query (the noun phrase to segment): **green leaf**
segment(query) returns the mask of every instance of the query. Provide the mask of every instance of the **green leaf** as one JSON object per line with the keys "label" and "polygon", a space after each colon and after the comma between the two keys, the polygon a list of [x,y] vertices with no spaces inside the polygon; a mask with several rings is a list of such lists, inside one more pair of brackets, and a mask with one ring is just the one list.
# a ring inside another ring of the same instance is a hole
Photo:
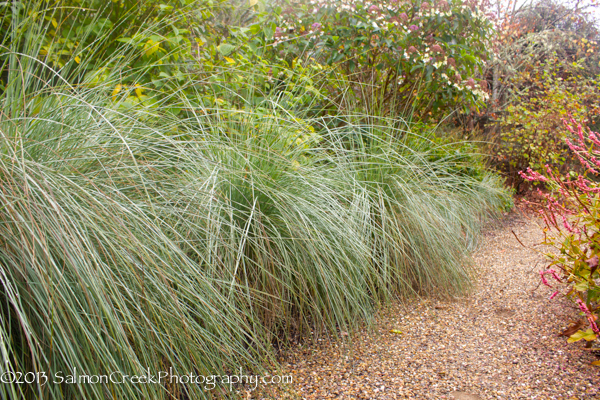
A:
{"label": "green leaf", "polygon": [[217,50],[224,56],[228,56],[235,48],[235,46],[229,44],[223,43],[217,47]]}
{"label": "green leaf", "polygon": [[257,35],[261,30],[261,25],[257,23],[258,24],[254,24],[249,27],[249,32],[253,35]]}
{"label": "green leaf", "polygon": [[276,25],[275,22],[271,22],[271,23],[264,26],[263,29],[265,36],[269,40],[273,38],[276,29]]}
{"label": "green leaf", "polygon": [[593,302],[591,301],[596,302],[600,300],[600,288],[592,288],[594,289],[589,289],[588,293],[587,291],[588,301]]}
{"label": "green leaf", "polygon": [[128,44],[135,44],[135,42],[134,38],[133,38],[123,37],[125,38],[121,38],[117,39],[118,42],[122,42]]}

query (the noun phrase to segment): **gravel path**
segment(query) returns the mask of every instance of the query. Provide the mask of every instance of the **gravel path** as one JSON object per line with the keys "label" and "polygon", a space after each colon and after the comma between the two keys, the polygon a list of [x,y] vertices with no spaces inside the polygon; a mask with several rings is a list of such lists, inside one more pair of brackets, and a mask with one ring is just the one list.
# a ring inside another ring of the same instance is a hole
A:
{"label": "gravel path", "polygon": [[[558,336],[576,316],[573,305],[564,298],[549,299],[553,289],[539,285],[539,271],[545,266],[544,257],[533,249],[542,250],[540,222],[512,213],[502,223],[487,231],[484,244],[475,255],[479,276],[478,284],[470,295],[450,301],[418,299],[386,309],[379,314],[374,328],[357,334],[351,345],[322,339],[317,343],[294,347],[283,360],[284,372],[293,376],[294,384],[271,395],[262,394],[257,398],[328,399],[449,399],[466,400],[489,399],[600,399],[600,368],[589,364],[600,357],[598,352],[587,351],[581,342],[567,345],[565,337]],[[513,229],[522,243],[533,248],[523,248],[512,233]]]}

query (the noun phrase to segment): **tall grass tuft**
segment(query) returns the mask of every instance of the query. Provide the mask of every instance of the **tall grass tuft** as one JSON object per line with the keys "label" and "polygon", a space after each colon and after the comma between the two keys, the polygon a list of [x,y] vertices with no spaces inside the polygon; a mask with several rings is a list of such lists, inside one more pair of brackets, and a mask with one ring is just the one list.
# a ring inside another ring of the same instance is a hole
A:
{"label": "tall grass tuft", "polygon": [[[298,118],[282,108],[277,97],[268,98],[260,108],[226,109],[191,106],[189,98],[200,85],[190,73],[187,87],[180,87],[167,99],[158,96],[149,108],[142,103],[125,108],[110,96],[121,72],[117,68],[103,84],[70,86],[60,74],[24,51],[4,50],[12,66],[29,66],[10,69],[7,87],[0,95],[0,312],[1,372],[46,372],[51,381],[45,385],[2,384],[1,398],[132,398],[220,398],[234,394],[226,388],[186,384],[79,384],[53,383],[56,374],[102,375],[117,371],[130,375],[169,370],[176,374],[221,375],[243,370],[261,373],[273,362],[273,343],[318,330],[350,330],[369,318],[377,304],[414,292],[447,293],[465,289],[469,283],[468,249],[474,244],[483,219],[506,199],[493,175],[476,177],[455,172],[464,160],[449,155],[432,157],[436,145],[412,133],[402,121],[358,115],[335,115],[335,123],[323,117]],[[178,117],[169,112],[175,106],[186,111]]]}

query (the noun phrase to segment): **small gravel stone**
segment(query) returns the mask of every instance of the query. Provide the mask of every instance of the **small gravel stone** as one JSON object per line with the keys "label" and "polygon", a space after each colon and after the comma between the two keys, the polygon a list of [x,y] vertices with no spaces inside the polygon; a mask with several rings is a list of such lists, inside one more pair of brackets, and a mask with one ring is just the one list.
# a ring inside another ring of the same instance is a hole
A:
{"label": "small gravel stone", "polygon": [[[293,376],[293,385],[270,386],[252,394],[252,398],[279,399],[448,399],[465,400],[488,399],[600,399],[600,368],[590,365],[599,356],[584,348],[584,343],[567,344],[566,338],[558,335],[578,316],[575,306],[565,298],[548,299],[554,290],[539,284],[539,272],[546,265],[541,222],[529,214],[514,212],[486,231],[484,243],[475,254],[477,281],[471,293],[453,300],[440,300],[433,297],[412,299],[380,310],[374,327],[342,337],[343,341],[327,340],[292,347],[282,358],[283,372]],[[515,234],[526,247],[516,241]]]}
{"label": "small gravel stone", "polygon": [[464,392],[455,392],[451,393],[450,398],[457,400],[482,400],[481,396],[466,393]]}

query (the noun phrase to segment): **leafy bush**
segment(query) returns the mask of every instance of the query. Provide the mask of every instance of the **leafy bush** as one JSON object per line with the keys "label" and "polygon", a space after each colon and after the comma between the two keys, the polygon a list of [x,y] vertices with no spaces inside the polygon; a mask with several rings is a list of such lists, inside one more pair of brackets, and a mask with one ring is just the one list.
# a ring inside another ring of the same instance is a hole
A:
{"label": "leafy bush", "polygon": [[574,168],[573,160],[565,141],[561,120],[571,115],[578,120],[590,124],[597,120],[600,110],[596,100],[600,94],[600,86],[595,79],[582,76],[581,65],[568,63],[554,58],[541,63],[538,67],[526,70],[513,77],[514,83],[522,89],[521,98],[506,107],[506,114],[500,123],[500,137],[496,152],[495,162],[512,180],[517,187],[521,180],[515,180],[518,171],[531,167],[535,170],[541,170],[546,163],[564,172]]}
{"label": "leafy bush", "polygon": [[[270,31],[266,38],[274,41],[269,47],[269,59],[290,65],[301,63],[322,65],[324,84],[334,103],[350,111],[359,106],[368,112],[384,115],[411,115],[417,119],[436,118],[452,111],[457,107],[468,109],[481,103],[486,96],[485,89],[475,78],[488,56],[489,20],[479,9],[460,0],[433,2],[402,1],[389,3],[342,1],[311,2],[282,2],[274,11],[282,16],[277,25],[266,26]],[[257,24],[249,28],[257,32],[263,27]]]}
{"label": "leafy bush", "polygon": [[517,172],[530,167],[536,170],[548,163],[564,172],[575,167],[568,148],[564,143],[565,134],[560,120],[569,114],[591,126],[597,122],[599,109],[596,101],[600,88],[596,79],[599,72],[598,31],[582,4],[570,5],[552,0],[535,0],[501,12],[499,3],[496,12],[501,14],[496,22],[497,34],[493,43],[496,55],[486,71],[487,81],[491,83],[491,95],[485,120],[492,120],[495,126],[487,129],[485,139],[492,144],[489,149],[494,165],[506,175],[507,182],[521,191],[530,188]]}
{"label": "leafy bush", "polygon": [[570,124],[564,123],[572,138],[567,140],[568,145],[575,153],[586,171],[583,175],[562,175],[548,167],[545,173],[541,174],[530,169],[525,173],[521,172],[521,176],[528,181],[543,182],[553,190],[549,193],[541,193],[544,199],[539,210],[546,224],[546,244],[557,247],[560,252],[547,254],[551,261],[549,268],[541,273],[542,280],[545,285],[551,286],[544,275],[551,275],[564,289],[557,290],[550,298],[553,298],[562,292],[576,302],[589,327],[586,331],[582,329],[572,334],[568,341],[573,342],[583,339],[589,342],[597,340],[600,336],[597,319],[600,308],[600,272],[598,268],[600,252],[600,203],[599,199],[600,189],[597,178],[600,174],[600,136],[593,131],[585,132],[583,127],[571,118]]}
{"label": "leafy bush", "polygon": [[[5,2],[0,5],[0,18],[3,27],[0,44],[11,49],[25,51],[56,70],[60,70],[63,78],[74,84],[80,81],[86,76],[95,76],[95,80],[86,79],[89,83],[107,76],[110,69],[124,66],[122,58],[128,45],[143,50],[128,53],[134,55],[128,62],[127,69],[150,70],[151,74],[136,74],[138,78],[144,78],[143,82],[132,82],[126,79],[123,84],[147,84],[162,74],[172,73],[173,67],[172,62],[188,56],[190,44],[185,26],[187,21],[186,7],[193,3],[199,5],[197,1],[186,0],[146,1],[141,3],[129,0],[107,2],[95,0],[62,0],[52,4],[37,0],[23,2]],[[8,67],[5,63],[3,70],[5,75]],[[123,77],[130,76],[129,71]]]}

